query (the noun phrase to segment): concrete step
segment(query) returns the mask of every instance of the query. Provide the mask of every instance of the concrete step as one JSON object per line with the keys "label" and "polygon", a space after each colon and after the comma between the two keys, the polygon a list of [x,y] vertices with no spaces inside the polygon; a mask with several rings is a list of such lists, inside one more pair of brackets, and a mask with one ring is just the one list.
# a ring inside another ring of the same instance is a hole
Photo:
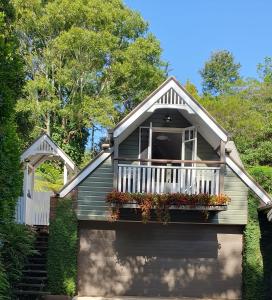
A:
{"label": "concrete step", "polygon": [[46,264],[45,262],[43,263],[27,263],[25,266],[25,270],[45,270],[46,268]]}
{"label": "concrete step", "polygon": [[23,277],[20,283],[36,283],[38,284],[47,282],[47,276],[37,276],[39,277],[35,276],[27,275],[28,276],[23,276]]}
{"label": "concrete step", "polygon": [[43,291],[23,290],[18,289],[13,292],[17,295],[36,295],[38,296],[47,295],[51,294],[47,291]]}
{"label": "concrete step", "polygon": [[18,284],[17,285],[17,289],[20,290],[25,290],[25,291],[29,290],[36,291],[40,291],[44,290],[44,289],[46,285],[45,283],[20,283]]}

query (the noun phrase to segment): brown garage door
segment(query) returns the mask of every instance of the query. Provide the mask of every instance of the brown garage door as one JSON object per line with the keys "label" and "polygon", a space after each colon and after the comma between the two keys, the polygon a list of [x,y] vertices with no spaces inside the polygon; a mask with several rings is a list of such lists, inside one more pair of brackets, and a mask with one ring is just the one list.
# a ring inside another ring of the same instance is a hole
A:
{"label": "brown garage door", "polygon": [[241,286],[242,240],[242,228],[237,226],[194,225],[170,224],[166,226],[158,224],[124,223],[117,223],[95,222],[80,222],[79,280],[79,296],[114,296],[118,295],[139,296],[186,297],[192,297],[222,299],[239,299]]}

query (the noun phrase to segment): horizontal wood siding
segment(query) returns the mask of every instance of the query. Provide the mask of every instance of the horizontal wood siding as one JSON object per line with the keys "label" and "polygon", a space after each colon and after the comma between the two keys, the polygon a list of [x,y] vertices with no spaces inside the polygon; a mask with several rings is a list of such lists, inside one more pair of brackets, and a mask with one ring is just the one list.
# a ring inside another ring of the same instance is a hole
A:
{"label": "horizontal wood siding", "polygon": [[112,159],[111,157],[106,160],[85,179],[84,181],[79,184],[78,189],[77,215],[79,220],[108,220],[108,208],[107,204],[105,200],[108,192],[112,191],[113,187],[113,168]]}
{"label": "horizontal wood siding", "polygon": [[218,213],[213,222],[220,224],[246,224],[247,222],[248,195],[248,190],[247,186],[243,183],[231,169],[227,167],[226,169],[224,181],[224,193],[228,195],[231,199],[231,203],[228,206],[228,210],[223,212]]}

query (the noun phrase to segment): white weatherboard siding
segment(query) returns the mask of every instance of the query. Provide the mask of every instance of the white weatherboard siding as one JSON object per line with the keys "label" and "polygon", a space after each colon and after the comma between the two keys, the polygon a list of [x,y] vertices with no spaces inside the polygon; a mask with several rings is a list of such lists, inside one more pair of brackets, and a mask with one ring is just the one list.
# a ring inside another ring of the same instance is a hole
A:
{"label": "white weatherboard siding", "polygon": [[112,151],[111,149],[109,152],[105,152],[103,153],[96,159],[92,162],[75,177],[60,191],[59,196],[62,198],[66,196],[69,193],[81,182],[91,173],[105,160],[111,155]]}

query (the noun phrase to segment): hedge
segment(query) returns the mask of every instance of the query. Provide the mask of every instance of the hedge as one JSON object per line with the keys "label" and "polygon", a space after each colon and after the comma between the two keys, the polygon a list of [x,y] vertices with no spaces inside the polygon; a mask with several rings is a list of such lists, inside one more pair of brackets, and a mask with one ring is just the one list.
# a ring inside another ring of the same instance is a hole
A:
{"label": "hedge", "polygon": [[47,258],[48,285],[48,289],[52,294],[73,296],[76,292],[77,262],[77,223],[75,214],[72,207],[72,199],[64,199],[57,202],[55,219],[50,222],[49,231],[48,260]]}
{"label": "hedge", "polygon": [[[243,274],[243,300],[266,300],[271,299],[272,291],[272,223],[268,222],[266,214],[262,212],[258,212],[259,200],[250,195],[249,200],[248,223],[245,229],[244,236]],[[270,193],[272,192],[272,168],[268,166],[256,166],[249,169],[250,174],[255,178],[258,183],[262,186]]]}
{"label": "hedge", "polygon": [[243,267],[243,300],[260,300],[264,299],[263,272],[263,264],[262,255],[260,249],[260,242],[261,234],[258,219],[258,210],[259,201],[250,195],[249,199],[248,222],[244,232],[244,244]]}

